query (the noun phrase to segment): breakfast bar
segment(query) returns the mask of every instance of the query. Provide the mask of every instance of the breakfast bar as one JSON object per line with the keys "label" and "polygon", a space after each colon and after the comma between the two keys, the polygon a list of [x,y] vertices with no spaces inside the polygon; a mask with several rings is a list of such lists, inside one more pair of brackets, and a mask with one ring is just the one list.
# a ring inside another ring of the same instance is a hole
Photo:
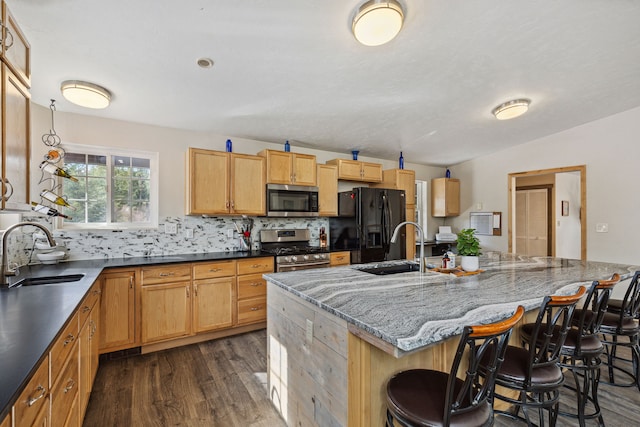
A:
{"label": "breakfast bar", "polygon": [[[477,274],[460,277],[435,272],[376,275],[361,270],[382,265],[355,265],[328,269],[266,274],[268,285],[268,378],[270,398],[288,425],[331,425],[366,426],[384,424],[385,383],[395,372],[416,367],[449,371],[460,333],[465,325],[495,322],[512,315],[518,305],[523,305],[528,312],[523,321],[533,320],[544,296],[573,294],[579,286],[620,274],[623,280],[629,278],[640,266],[585,261],[546,257],[528,257],[498,252],[487,252],[480,260],[481,271]],[[511,340],[519,342],[516,330]]]}

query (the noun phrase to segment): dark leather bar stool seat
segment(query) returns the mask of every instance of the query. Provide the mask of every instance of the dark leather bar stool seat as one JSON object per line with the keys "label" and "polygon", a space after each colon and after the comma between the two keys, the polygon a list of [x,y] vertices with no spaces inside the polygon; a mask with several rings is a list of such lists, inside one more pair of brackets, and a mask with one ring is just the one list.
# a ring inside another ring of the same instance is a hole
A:
{"label": "dark leather bar stool seat", "polygon": [[[577,403],[577,409],[576,414],[558,410],[558,414],[578,419],[579,425],[583,427],[587,419],[593,419],[597,418],[600,425],[604,425],[598,401],[597,395],[600,373],[600,356],[604,351],[604,347],[599,338],[598,334],[612,289],[620,280],[619,274],[614,274],[610,280],[594,281],[590,286],[581,309],[575,309],[572,320],[573,327],[568,330],[564,343],[560,348],[560,367],[568,370],[572,373],[576,388],[564,385],[575,392]],[[534,336],[534,324],[525,324],[521,329],[521,337],[524,343],[537,346],[543,346],[545,337],[538,335]],[[554,329],[553,335],[560,334],[557,324]],[[589,402],[591,411],[587,414],[587,406]]]}
{"label": "dark leather bar stool seat", "polygon": [[[495,412],[513,419],[525,422],[530,426],[535,425],[529,414],[530,409],[537,410],[538,422],[544,419],[544,412],[548,413],[549,425],[553,427],[556,423],[560,390],[564,382],[564,376],[558,364],[561,350],[571,326],[571,321],[576,304],[586,293],[586,288],[581,286],[576,294],[567,296],[548,296],[544,298],[535,322],[527,325],[527,336],[539,336],[538,345],[525,347],[508,346],[505,354],[505,358],[497,373],[496,384],[507,389],[517,391],[518,397],[514,398],[496,390],[493,398],[509,403],[514,408],[514,412],[500,411]],[[522,408],[523,416],[518,415]]]}
{"label": "dark leather bar stool seat", "polygon": [[[601,340],[605,347],[606,358],[604,362],[608,369],[608,381],[601,381],[609,384],[624,387],[636,386],[640,391],[640,326],[638,318],[640,313],[640,271],[636,271],[630,282],[624,297],[619,305],[611,307],[611,301],[603,318],[600,328]],[[619,355],[619,347],[628,348],[631,356]],[[616,373],[620,374],[616,380]]]}
{"label": "dark leather bar stool seat", "polygon": [[[396,421],[402,426],[457,426],[461,427],[488,426],[493,424],[492,395],[494,391],[495,372],[504,358],[504,353],[514,326],[523,316],[524,308],[520,305],[510,318],[495,323],[484,325],[466,326],[463,331],[451,369],[449,373],[424,369],[416,369],[398,372],[387,383],[387,416],[386,427],[394,426]],[[489,375],[479,376],[480,359],[486,361],[489,368]]]}

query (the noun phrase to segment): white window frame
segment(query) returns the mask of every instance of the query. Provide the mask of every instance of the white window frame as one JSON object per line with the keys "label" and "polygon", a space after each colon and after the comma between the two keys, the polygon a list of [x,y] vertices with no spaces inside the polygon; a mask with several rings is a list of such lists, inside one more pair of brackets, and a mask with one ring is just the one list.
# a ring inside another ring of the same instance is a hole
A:
{"label": "white window frame", "polygon": [[[159,153],[139,150],[78,144],[65,142],[61,145],[65,152],[94,155],[107,156],[107,209],[111,213],[112,205],[112,173],[113,165],[111,160],[113,156],[134,157],[149,159],[150,163],[150,222],[136,222],[126,223],[120,222],[78,223],[68,222],[61,218],[57,218],[56,228],[63,230],[118,230],[137,229],[158,228],[159,184]],[[73,217],[73,210],[66,211],[66,213]],[[58,178],[62,180],[65,178]]]}

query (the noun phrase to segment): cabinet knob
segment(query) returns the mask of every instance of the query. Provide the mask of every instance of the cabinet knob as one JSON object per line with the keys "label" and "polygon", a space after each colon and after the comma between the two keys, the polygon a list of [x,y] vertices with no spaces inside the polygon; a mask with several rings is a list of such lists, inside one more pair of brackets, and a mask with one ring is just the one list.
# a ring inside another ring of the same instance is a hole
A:
{"label": "cabinet knob", "polygon": [[176,273],[172,272],[168,272],[170,273],[160,273],[159,276],[161,277],[165,277],[172,276]]}
{"label": "cabinet knob", "polygon": [[75,387],[76,383],[74,379],[70,378],[69,379],[64,389],[64,393],[66,393],[73,389]]}
{"label": "cabinet knob", "polygon": [[253,311],[258,311],[262,309],[262,307],[260,306],[256,306],[258,307],[251,307],[250,310]]}
{"label": "cabinet knob", "polygon": [[255,287],[259,286],[263,283],[259,282],[252,282],[250,285],[250,286]]}
{"label": "cabinet knob", "polygon": [[64,342],[64,346],[66,346],[71,343],[74,342],[75,338],[76,337],[72,334],[69,334],[66,338]]}

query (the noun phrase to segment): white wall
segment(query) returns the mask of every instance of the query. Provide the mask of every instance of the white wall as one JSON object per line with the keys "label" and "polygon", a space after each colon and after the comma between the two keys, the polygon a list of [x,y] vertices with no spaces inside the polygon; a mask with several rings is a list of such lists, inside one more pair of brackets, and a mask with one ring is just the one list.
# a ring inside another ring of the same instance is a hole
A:
{"label": "white wall", "polygon": [[[55,115],[55,130],[64,143],[70,143],[135,149],[158,152],[161,175],[159,184],[160,196],[159,218],[184,216],[185,166],[185,155],[188,147],[194,147],[224,151],[227,138],[232,138],[234,152],[254,154],[266,148],[283,150],[283,144],[274,144],[231,136],[181,130],[100,118],[57,111]],[[32,165],[31,194],[35,201],[40,191],[38,184],[41,172],[37,167],[47,149],[41,141],[42,134],[48,133],[51,127],[51,114],[49,108],[32,104]],[[318,164],[336,158],[351,158],[349,148],[345,146],[345,153],[340,153],[301,148],[292,143],[291,151],[316,155]],[[405,168],[416,170],[416,179],[429,181],[433,178],[444,176],[444,168],[413,164],[405,161]],[[359,160],[381,163],[384,169],[396,168],[398,164],[397,160],[382,160],[366,156],[366,150],[361,150]],[[428,233],[433,239],[437,225],[431,220]],[[358,183],[341,182],[341,189],[351,188]]]}
{"label": "white wall", "polygon": [[[452,174],[461,180],[461,208],[463,213],[451,222],[457,229],[468,226],[468,215],[477,202],[482,202],[484,211],[503,211],[502,236],[481,236],[482,246],[486,249],[507,250],[508,173],[586,164],[587,190],[587,258],[591,260],[640,264],[640,252],[636,249],[635,240],[640,234],[640,222],[637,214],[640,210],[640,196],[636,189],[640,180],[640,169],[637,164],[640,157],[640,107],[589,123],[518,146],[466,162],[452,167]],[[609,233],[595,233],[596,223],[609,223]]]}
{"label": "white wall", "polygon": [[[580,211],[580,172],[568,172],[555,174],[555,214],[556,222],[555,226],[556,247],[555,256],[565,258],[580,259],[581,255],[581,234]],[[569,204],[568,216],[562,216],[562,202],[565,201]]]}

